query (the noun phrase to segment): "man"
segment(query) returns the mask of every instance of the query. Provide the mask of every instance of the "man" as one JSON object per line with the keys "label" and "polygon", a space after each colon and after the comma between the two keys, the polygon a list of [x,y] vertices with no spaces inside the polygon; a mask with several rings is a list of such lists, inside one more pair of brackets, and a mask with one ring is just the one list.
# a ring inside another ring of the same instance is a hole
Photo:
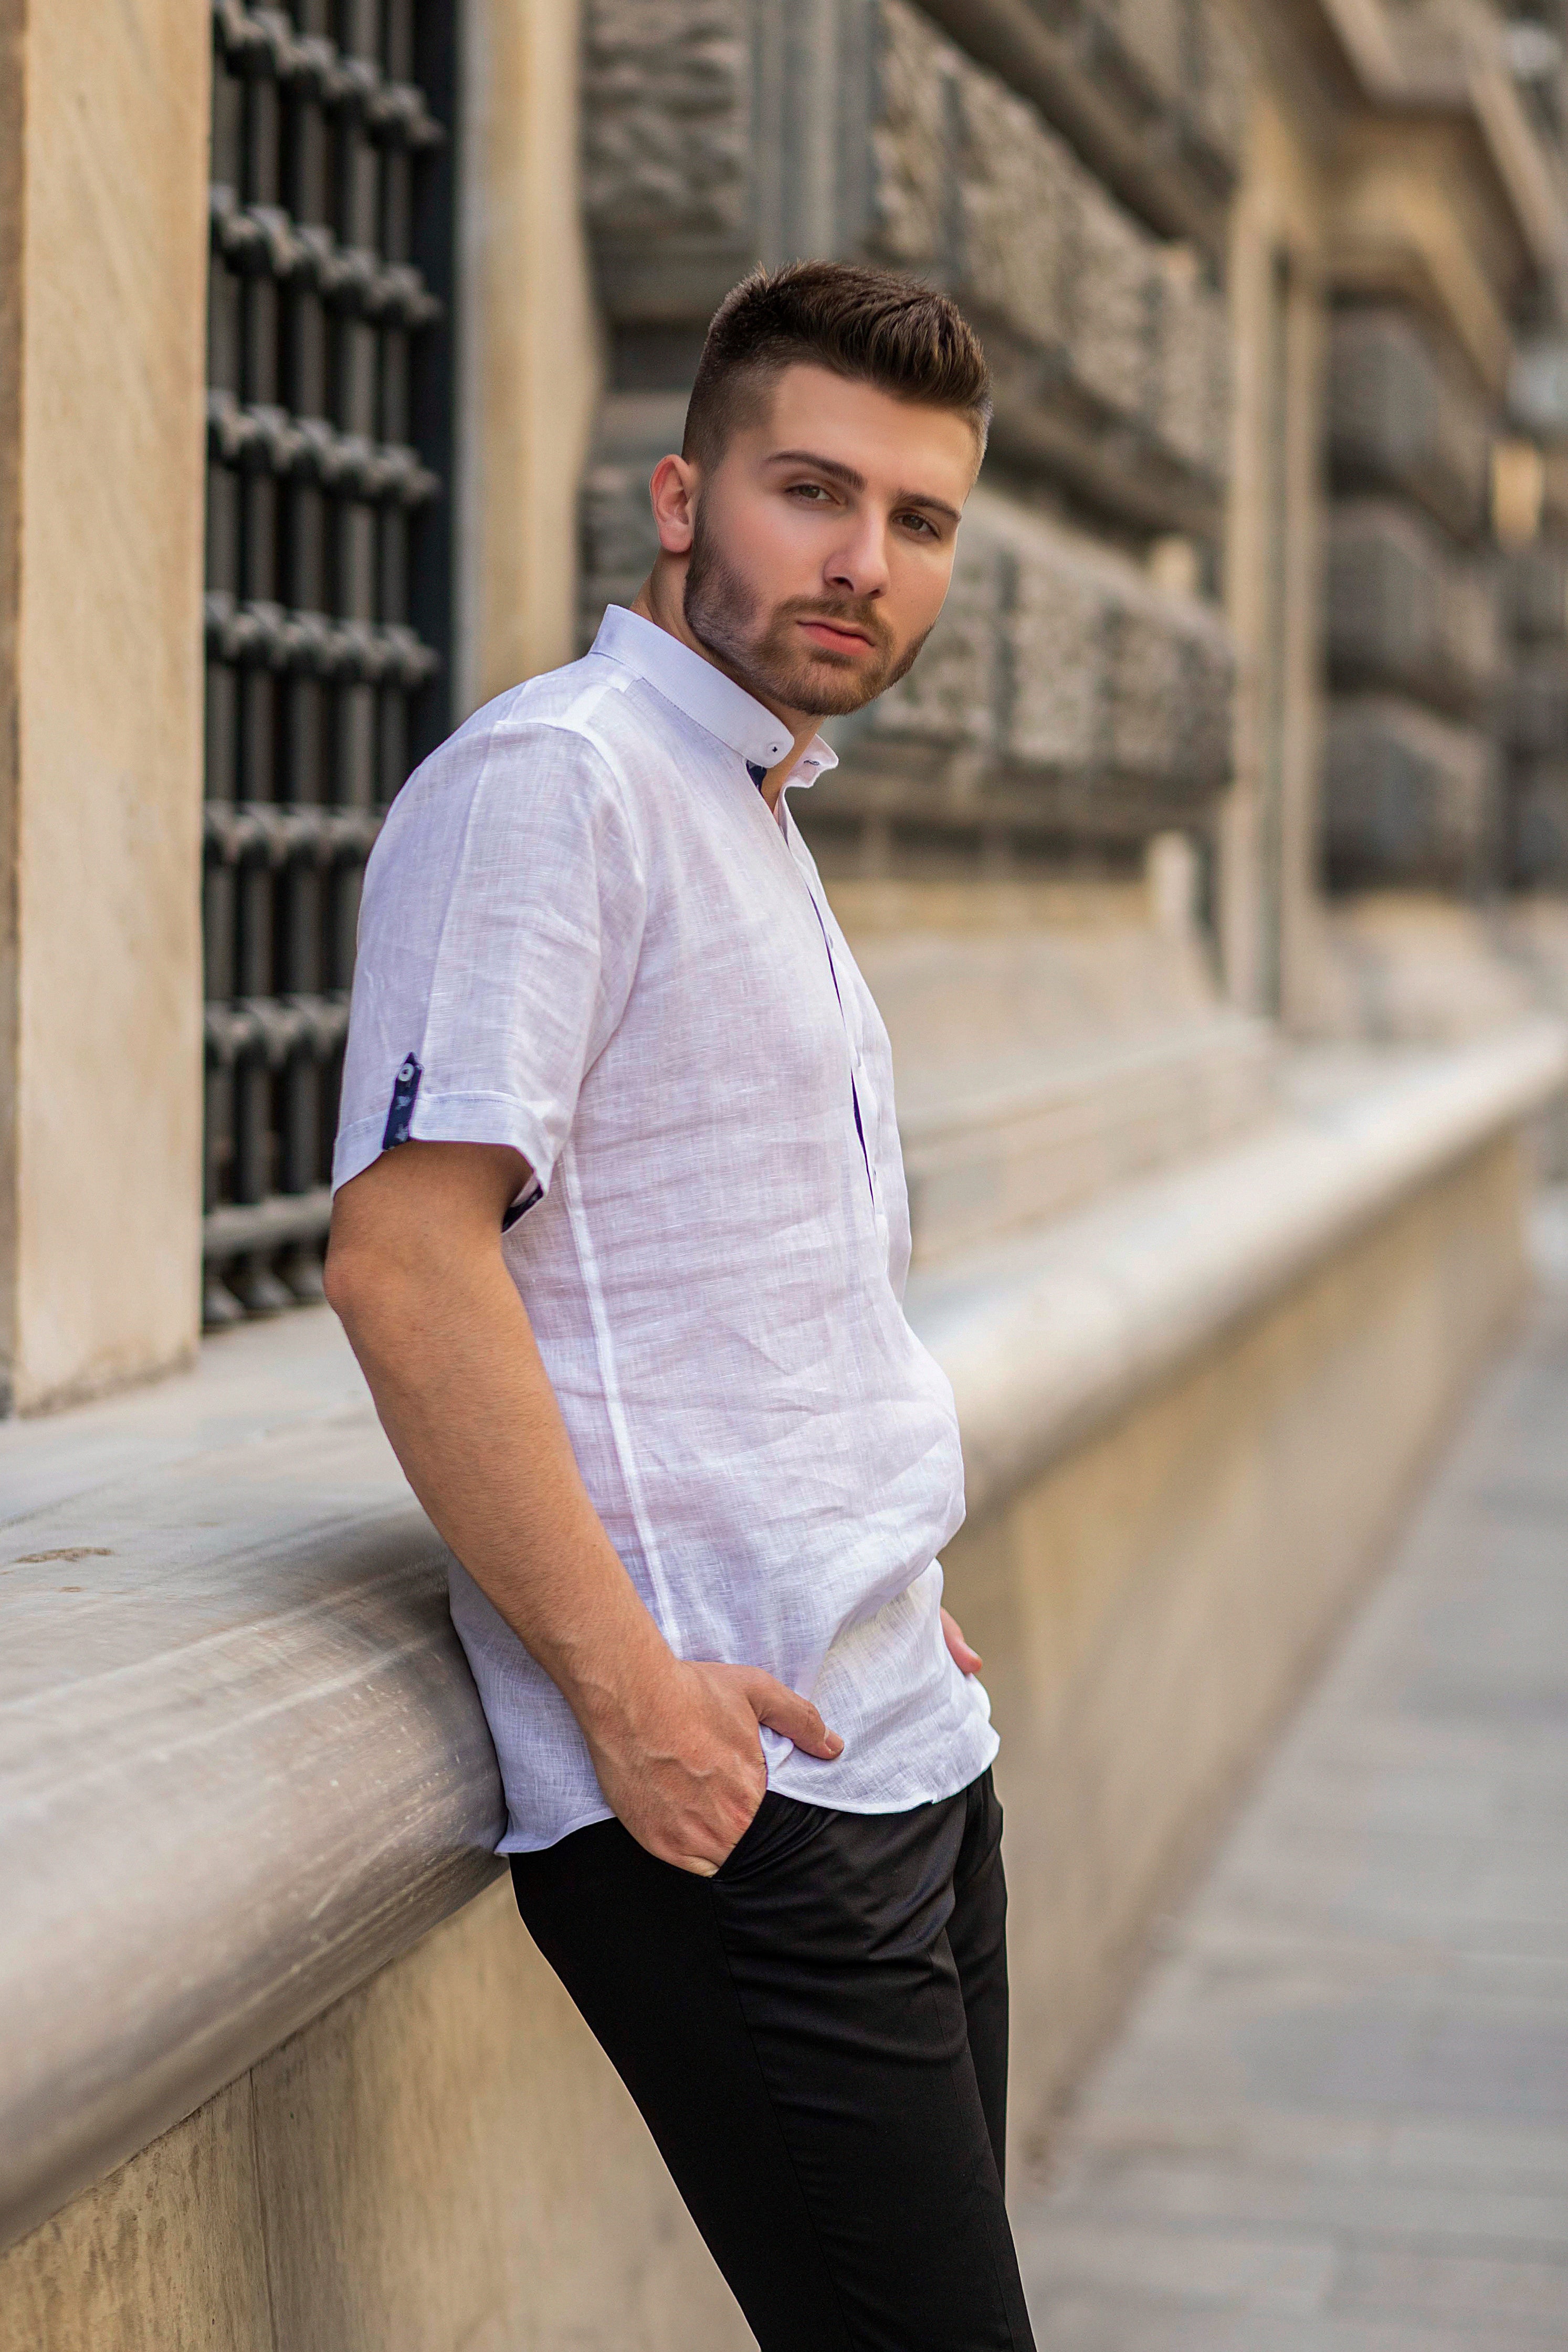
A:
{"label": "man", "polygon": [[368,868],[346,1068],[328,1282],[410,1482],[455,1555],[451,1604],[493,1732],[509,1808],[506,1838],[521,1915],[630,2088],[764,2352],[978,2352],[1032,2345],[1002,2200],[1007,2000],[994,1735],[975,1656],[941,1608],[940,1549],[962,1520],[962,1466],[950,1387],[901,1313],[910,1243],[886,1036],[784,800],[834,762],[816,721],[862,707],[908,669],[941,608],[989,415],[984,358],[954,307],[931,291],[859,268],[813,263],[752,277],[718,310],[695,381],[683,449],[652,475],[660,556],[632,611],[612,608],[587,658],[500,697],[432,755],[399,797]]}

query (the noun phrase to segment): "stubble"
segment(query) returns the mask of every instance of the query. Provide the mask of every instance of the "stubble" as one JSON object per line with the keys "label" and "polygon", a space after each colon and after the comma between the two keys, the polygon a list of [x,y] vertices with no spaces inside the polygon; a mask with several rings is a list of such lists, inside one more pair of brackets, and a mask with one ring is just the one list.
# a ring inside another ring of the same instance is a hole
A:
{"label": "stubble", "polygon": [[[700,505],[694,519],[693,542],[685,582],[683,610],[693,635],[736,681],[763,702],[822,717],[845,716],[864,707],[905,675],[924,645],[927,631],[900,650],[873,599],[793,598],[777,605],[759,626],[759,604],[747,583],[714,545],[702,525]],[[807,617],[863,631],[872,643],[871,659],[809,646],[795,625]]]}

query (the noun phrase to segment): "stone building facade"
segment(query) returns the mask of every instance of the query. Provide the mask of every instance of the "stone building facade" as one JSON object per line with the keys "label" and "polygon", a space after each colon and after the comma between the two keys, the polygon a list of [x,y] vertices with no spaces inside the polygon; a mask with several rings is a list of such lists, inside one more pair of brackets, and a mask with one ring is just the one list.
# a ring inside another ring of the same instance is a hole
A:
{"label": "stone building facade", "polygon": [[[983,329],[998,383],[992,466],[999,483],[970,518],[950,608],[918,669],[846,736],[845,770],[808,814],[835,867],[870,877],[904,870],[905,845],[947,845],[956,866],[1037,865],[1088,845],[1120,852],[1206,808],[1228,777],[1232,665],[1227,635],[1197,599],[1161,592],[1145,561],[1154,541],[1186,530],[1212,573],[1229,462],[1228,352],[1223,304],[1195,247],[1161,238],[1104,184],[1040,113],[903,0],[800,12],[599,6],[590,13],[586,205],[611,325],[611,384],[585,499],[584,623],[642,579],[653,544],[645,493],[646,455],[667,445],[714,301],[748,267],[800,250],[860,257],[945,284]],[[1215,147],[1201,150],[1205,169],[1228,186],[1239,130],[1234,51],[1213,42],[1192,95]]]}
{"label": "stone building facade", "polygon": [[0,2352],[85,2347],[726,2346],[737,2319],[614,2084],[493,1885],[494,1760],[440,1601],[442,1566],[318,1295],[328,1140],[360,871],[407,759],[516,678],[570,658],[649,562],[648,468],[673,443],[711,308],[748,267],[798,254],[861,256],[950,288],[983,332],[998,381],[997,423],[944,617],[909,679],[835,732],[842,763],[797,811],[893,1032],[916,1243],[909,1312],[956,1388],[970,1517],[944,1562],[957,1608],[991,1663],[1012,1853],[1018,2158],[1031,2161],[1161,1907],[1364,1577],[1423,1454],[1521,1295],[1524,1206],[1568,1072],[1568,215],[1561,12],[1442,0],[132,0],[117,13],[0,0],[0,1354],[10,1420],[1,1432],[0,1839],[13,1902],[0,1941]]}

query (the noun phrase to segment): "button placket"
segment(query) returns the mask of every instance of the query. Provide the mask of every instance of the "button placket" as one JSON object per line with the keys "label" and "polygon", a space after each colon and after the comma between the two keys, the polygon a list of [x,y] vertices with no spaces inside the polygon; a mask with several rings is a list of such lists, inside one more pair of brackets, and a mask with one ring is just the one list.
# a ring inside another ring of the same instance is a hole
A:
{"label": "button placket", "polygon": [[848,1014],[840,984],[826,923],[815,895],[802,875],[821,934],[841,1015],[850,1068],[851,1093],[854,1124],[862,1157],[873,1215],[880,1234],[883,1226],[862,1112],[860,1087],[861,1057],[851,1031]]}
{"label": "button placket", "polygon": [[[852,1117],[866,1176],[874,1227],[883,1248],[886,1249],[889,1228],[879,1197],[862,1107],[862,1057],[852,1029],[839,979],[825,919],[815,892],[790,844],[786,827],[775,825],[786,854],[809,900],[819,927],[840,1013],[849,1070]],[[867,1097],[875,1110],[876,1096],[872,1089]]]}

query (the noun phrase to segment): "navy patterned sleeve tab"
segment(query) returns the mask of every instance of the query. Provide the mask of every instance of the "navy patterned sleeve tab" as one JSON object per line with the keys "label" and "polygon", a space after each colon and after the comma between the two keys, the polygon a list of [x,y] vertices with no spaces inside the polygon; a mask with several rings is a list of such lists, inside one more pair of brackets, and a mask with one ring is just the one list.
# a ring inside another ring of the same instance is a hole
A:
{"label": "navy patterned sleeve tab", "polygon": [[400,1066],[396,1074],[382,1144],[383,1152],[409,1139],[412,1118],[423,1072],[421,1063],[410,1053]]}

